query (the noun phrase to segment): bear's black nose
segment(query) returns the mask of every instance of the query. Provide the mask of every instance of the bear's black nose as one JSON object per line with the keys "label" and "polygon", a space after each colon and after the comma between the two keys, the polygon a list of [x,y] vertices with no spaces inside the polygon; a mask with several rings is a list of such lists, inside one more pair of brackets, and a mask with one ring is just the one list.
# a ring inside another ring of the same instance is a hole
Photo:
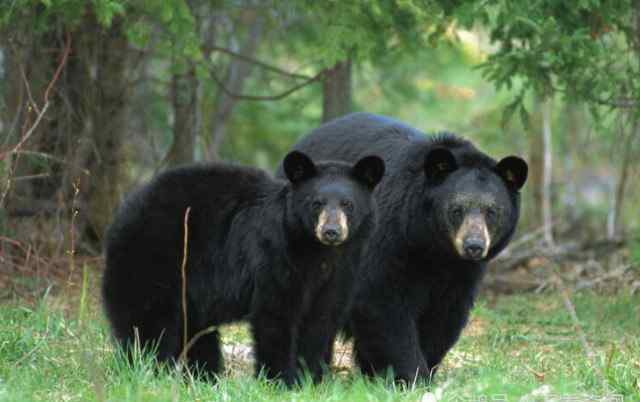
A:
{"label": "bear's black nose", "polygon": [[332,243],[339,241],[340,237],[340,232],[338,228],[334,228],[332,227],[333,228],[328,228],[323,231],[322,233],[323,237],[327,242]]}
{"label": "bear's black nose", "polygon": [[463,248],[466,255],[470,258],[476,260],[481,259],[483,255],[484,251],[484,245],[482,241],[478,239],[465,239],[463,244]]}

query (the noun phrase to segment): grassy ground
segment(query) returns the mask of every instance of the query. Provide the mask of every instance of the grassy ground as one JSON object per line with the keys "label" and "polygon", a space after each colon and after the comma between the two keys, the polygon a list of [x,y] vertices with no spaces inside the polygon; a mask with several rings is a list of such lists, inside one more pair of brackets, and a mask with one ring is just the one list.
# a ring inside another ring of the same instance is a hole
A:
{"label": "grassy ground", "polygon": [[[594,355],[589,359],[572,319],[557,293],[537,295],[504,296],[493,302],[481,301],[473,313],[473,318],[461,340],[449,354],[433,385],[429,387],[423,385],[403,390],[383,381],[371,382],[347,370],[338,371],[319,386],[307,385],[299,390],[287,391],[277,385],[253,379],[248,362],[232,360],[230,374],[214,385],[196,381],[185,381],[173,369],[155,375],[149,360],[141,359],[131,367],[118,356],[110,342],[106,326],[96,302],[81,303],[82,307],[71,310],[62,308],[61,297],[45,296],[34,308],[15,301],[0,305],[0,401],[232,401],[282,400],[353,401],[549,401],[640,401],[640,295],[606,296],[582,293],[572,296],[582,328]],[[225,344],[242,344],[249,341],[245,327],[235,326],[224,331]]]}

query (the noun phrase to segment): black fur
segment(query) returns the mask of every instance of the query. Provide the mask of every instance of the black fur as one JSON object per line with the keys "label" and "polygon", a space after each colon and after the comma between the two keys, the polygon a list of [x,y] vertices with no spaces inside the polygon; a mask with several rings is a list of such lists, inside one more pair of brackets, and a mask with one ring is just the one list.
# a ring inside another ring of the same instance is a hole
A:
{"label": "black fur", "polygon": [[[183,328],[181,278],[185,211],[190,207],[188,222],[187,287],[187,327],[189,340],[202,329],[246,318],[250,321],[255,342],[256,371],[263,370],[268,378],[280,378],[290,385],[298,378],[299,365],[302,360],[316,380],[321,377],[324,362],[328,360],[337,328],[343,324],[351,304],[354,270],[366,244],[365,240],[375,226],[375,206],[370,178],[384,165],[380,158],[372,157],[357,169],[344,162],[324,162],[315,164],[301,152],[292,152],[286,160],[291,171],[296,173],[293,182],[276,180],[257,169],[217,164],[187,166],[164,172],[126,199],[106,235],[106,269],[103,282],[104,306],[116,339],[127,349],[133,345],[137,332],[143,348],[157,343],[156,354],[159,361],[174,361],[183,349]],[[315,236],[313,201],[319,198],[349,200],[352,207],[348,212],[350,235],[345,242],[337,246],[325,246]],[[218,335],[217,330],[199,339],[188,352],[187,359],[191,367],[207,374],[219,373],[222,363]]]}
{"label": "black fur", "polygon": [[[369,252],[361,262],[363,276],[349,325],[355,339],[356,360],[366,374],[383,373],[390,367],[398,380],[410,382],[417,378],[430,378],[448,350],[454,345],[465,325],[487,262],[507,245],[515,229],[519,215],[519,189],[526,179],[526,163],[517,157],[507,157],[498,166],[495,160],[476,149],[470,142],[448,133],[429,136],[394,119],[365,113],[355,113],[324,124],[301,139],[293,148],[307,153],[314,158],[332,158],[352,162],[366,154],[382,155],[385,161],[386,175],[374,193],[380,211],[380,224],[370,240]],[[464,258],[455,249],[452,239],[459,224],[448,217],[460,193],[473,200],[459,208],[462,214],[478,213],[487,219],[487,225],[495,238],[486,258],[477,261]],[[474,202],[488,193],[490,201],[481,205]]]}

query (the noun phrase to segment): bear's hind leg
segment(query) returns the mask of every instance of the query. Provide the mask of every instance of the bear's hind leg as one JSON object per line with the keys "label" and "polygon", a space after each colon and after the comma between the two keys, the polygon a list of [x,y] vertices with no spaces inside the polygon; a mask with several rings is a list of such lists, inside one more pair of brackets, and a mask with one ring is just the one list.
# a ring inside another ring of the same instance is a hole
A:
{"label": "bear's hind leg", "polygon": [[178,309],[174,302],[165,302],[143,310],[136,311],[130,307],[129,311],[123,310],[117,315],[111,314],[111,322],[115,338],[123,349],[131,363],[135,364],[141,355],[152,355],[159,362],[165,363],[175,361],[181,351],[181,335],[182,327],[180,322]]}

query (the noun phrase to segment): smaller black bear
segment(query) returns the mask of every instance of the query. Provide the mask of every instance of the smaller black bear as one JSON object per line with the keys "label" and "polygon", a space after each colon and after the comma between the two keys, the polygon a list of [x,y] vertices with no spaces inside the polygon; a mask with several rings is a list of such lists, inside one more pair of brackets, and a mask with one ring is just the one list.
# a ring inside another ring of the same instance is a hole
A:
{"label": "smaller black bear", "polygon": [[[185,213],[189,206],[186,266],[187,339],[212,326],[243,319],[250,321],[254,338],[257,374],[261,371],[269,378],[280,378],[289,386],[296,381],[303,363],[316,381],[321,377],[325,363],[329,361],[336,332],[347,318],[352,299],[355,268],[376,222],[376,205],[371,193],[384,174],[384,162],[378,156],[366,156],[352,165],[342,162],[314,162],[303,153],[295,151],[287,154],[283,164],[288,181],[279,181],[256,169],[220,164],[194,165],[167,171],[133,194],[123,203],[107,233],[106,246],[106,269],[103,281],[104,306],[115,337],[124,347],[130,348],[138,338],[143,347],[153,346],[159,361],[172,361],[178,358],[183,348],[184,337],[181,268],[183,258]],[[189,366],[206,374],[218,374],[222,365],[218,335],[217,330],[199,338],[187,352]]]}

